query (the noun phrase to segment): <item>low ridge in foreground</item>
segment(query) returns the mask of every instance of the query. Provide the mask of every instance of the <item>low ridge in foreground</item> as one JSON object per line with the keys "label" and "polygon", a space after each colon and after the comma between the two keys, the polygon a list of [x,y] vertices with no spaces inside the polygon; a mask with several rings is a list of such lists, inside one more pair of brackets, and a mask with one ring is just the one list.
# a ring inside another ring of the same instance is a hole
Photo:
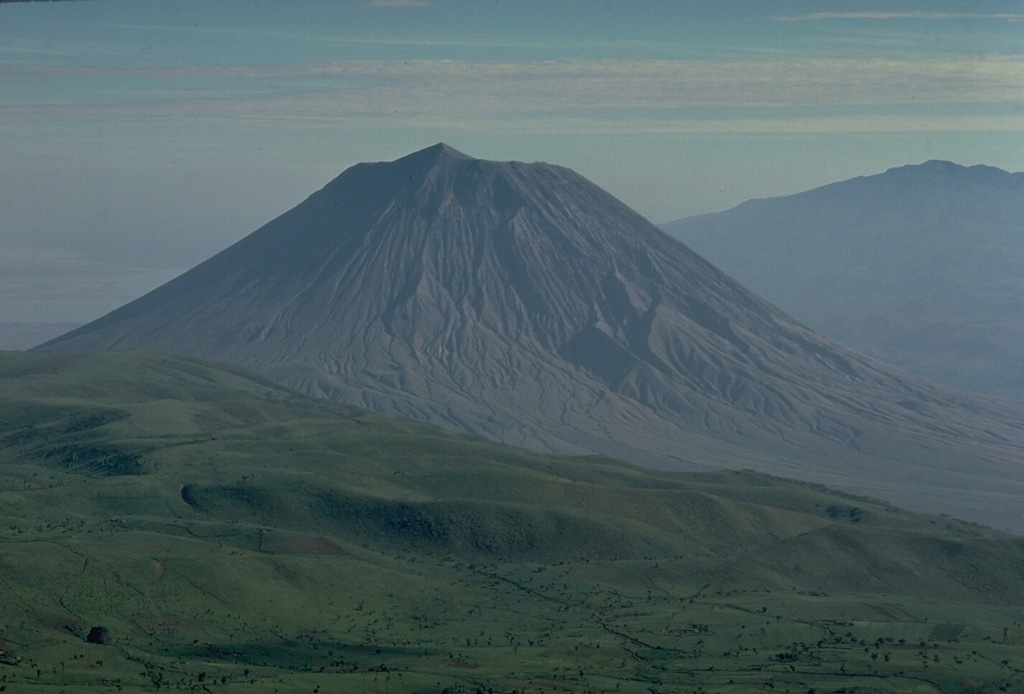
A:
{"label": "low ridge in foreground", "polygon": [[0,686],[11,692],[275,691],[280,692],[585,692],[716,691],[1000,692],[1024,689],[1024,613],[1019,600],[1024,564],[1024,540],[971,524],[903,511],[885,504],[750,472],[665,473],[600,459],[570,459],[530,453],[298,394],[243,372],[190,359],[126,352],[81,354],[0,354],[0,539],[3,549],[0,577]]}
{"label": "low ridge in foreground", "polygon": [[816,334],[759,298],[601,189],[569,169],[544,164],[480,161],[439,144],[393,162],[355,165],[298,206],[202,264],[132,303],[42,346],[46,350],[147,349],[239,364],[301,391],[372,409],[437,423],[541,451],[602,454],[665,468],[746,467],[880,497],[919,510],[942,512],[1008,529],[1024,529],[1024,406],[941,388],[848,350]]}

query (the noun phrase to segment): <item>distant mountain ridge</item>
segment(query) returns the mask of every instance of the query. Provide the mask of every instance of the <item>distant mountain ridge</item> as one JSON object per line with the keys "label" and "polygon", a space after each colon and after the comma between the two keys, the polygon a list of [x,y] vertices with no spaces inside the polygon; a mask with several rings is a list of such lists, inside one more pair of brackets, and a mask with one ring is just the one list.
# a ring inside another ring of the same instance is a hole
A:
{"label": "distant mountain ridge", "polygon": [[922,510],[943,511],[1007,528],[1024,528],[1024,408],[939,388],[826,341],[747,290],[610,195],[571,170],[551,165],[476,160],[441,143],[392,162],[355,165],[296,207],[212,258],[134,302],[42,346],[41,350],[151,349],[235,363],[308,393],[450,426],[530,448],[572,453],[597,452],[664,468],[747,467],[878,496]]}
{"label": "distant mountain ridge", "polygon": [[1024,175],[982,165],[967,167],[944,161],[930,161],[923,164],[893,168],[881,174],[835,183],[792,196],[750,201],[726,212],[677,220],[662,227],[760,294],[817,330],[842,343],[933,380],[960,388],[1024,401]]}

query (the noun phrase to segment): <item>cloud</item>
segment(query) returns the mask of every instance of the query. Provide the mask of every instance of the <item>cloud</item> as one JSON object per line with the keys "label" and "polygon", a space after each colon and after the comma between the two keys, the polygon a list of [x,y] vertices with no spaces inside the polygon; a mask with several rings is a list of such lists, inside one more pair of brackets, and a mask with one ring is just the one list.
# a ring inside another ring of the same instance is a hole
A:
{"label": "cloud", "polygon": [[433,3],[429,0],[371,0],[370,5],[376,7],[430,7]]}
{"label": "cloud", "polygon": [[[953,115],[911,116],[868,115],[864,116],[781,117],[700,119],[681,116],[658,118],[631,118],[627,120],[586,116],[545,118],[537,117],[493,117],[468,120],[457,125],[459,130],[474,132],[505,132],[576,135],[791,135],[851,133],[887,133],[1024,132],[1024,116],[957,116]],[[421,118],[404,122],[407,126],[444,131],[453,130],[452,121],[442,118]]]}
{"label": "cloud", "polygon": [[905,20],[909,19],[922,20],[992,20],[1017,22],[1024,21],[1024,14],[1012,13],[981,13],[959,12],[930,12],[926,11],[894,12],[866,11],[862,12],[819,12],[790,16],[782,16],[774,17],[775,21],[791,22],[806,21],[845,20]]}
{"label": "cloud", "polygon": [[[107,123],[158,120],[186,122],[202,119],[279,123],[366,123],[418,125],[430,122],[468,129],[485,128],[494,123],[519,123],[553,132],[576,120],[590,127],[662,132],[884,131],[910,129],[913,122],[932,130],[1012,130],[1021,128],[1020,118],[996,116],[997,110],[1023,103],[1024,55],[895,60],[873,58],[742,61],[631,60],[503,62],[445,61],[352,61],[263,66],[178,68],[10,67],[7,76],[17,78],[31,72],[33,82],[70,80],[96,88],[67,90],[65,97],[46,101],[20,100],[11,92],[0,106],[0,117],[12,128],[19,124],[36,129],[39,122],[100,121]],[[908,111],[913,113],[893,120],[884,114]],[[119,86],[127,83],[137,85],[128,91]]]}
{"label": "cloud", "polygon": [[[213,103],[225,94],[265,94],[269,103],[280,99],[309,98],[317,94],[362,96],[339,105],[347,109],[422,108],[434,102],[448,110],[561,110],[581,108],[661,108],[727,106],[842,105],[930,103],[1015,102],[1023,101],[1024,56],[967,57],[922,59],[888,59],[876,58],[726,61],[631,60],[503,62],[436,60],[388,61],[353,61],[261,66],[174,68],[102,68],[98,67],[8,66],[7,78],[92,80],[123,104],[187,94]],[[124,90],[117,86],[128,79],[138,86]],[[18,103],[15,94],[8,93],[6,103]]]}

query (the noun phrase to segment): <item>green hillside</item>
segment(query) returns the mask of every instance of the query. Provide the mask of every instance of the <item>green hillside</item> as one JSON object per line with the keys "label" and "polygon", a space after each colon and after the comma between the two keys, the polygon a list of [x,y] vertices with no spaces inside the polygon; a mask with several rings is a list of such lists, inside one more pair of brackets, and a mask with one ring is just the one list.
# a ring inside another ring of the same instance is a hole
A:
{"label": "green hillside", "polygon": [[882,503],[748,472],[669,475],[602,459],[570,459],[537,455],[299,395],[241,371],[187,359],[136,353],[44,354],[1,353],[0,378],[0,692],[200,691],[215,692],[690,692],[1024,692],[1024,539],[947,518],[912,514]]}

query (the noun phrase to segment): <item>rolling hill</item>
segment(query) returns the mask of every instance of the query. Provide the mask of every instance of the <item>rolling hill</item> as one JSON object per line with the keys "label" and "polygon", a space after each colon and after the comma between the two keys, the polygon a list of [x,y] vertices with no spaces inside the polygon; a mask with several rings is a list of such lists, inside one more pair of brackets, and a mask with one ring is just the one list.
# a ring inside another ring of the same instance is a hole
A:
{"label": "rolling hill", "polygon": [[939,387],[857,354],[821,337],[764,301],[577,173],[554,165],[480,161],[440,144],[391,162],[355,165],[297,207],[195,268],[120,309],[41,346],[43,350],[145,349],[234,363],[301,391],[382,412],[407,416],[541,451],[612,456],[663,468],[746,467],[880,497],[920,510],[943,512],[1005,528],[1024,530],[1024,406]]}
{"label": "rolling hill", "polygon": [[951,519],[910,513],[876,501],[751,472],[667,473],[599,458],[565,458],[532,453],[298,394],[238,369],[160,354],[120,352],[79,354],[0,353],[0,563],[0,687],[16,692],[193,690],[306,692],[483,691],[762,691],[1011,691],[1024,685],[1020,596],[1024,549],[1022,539]]}

